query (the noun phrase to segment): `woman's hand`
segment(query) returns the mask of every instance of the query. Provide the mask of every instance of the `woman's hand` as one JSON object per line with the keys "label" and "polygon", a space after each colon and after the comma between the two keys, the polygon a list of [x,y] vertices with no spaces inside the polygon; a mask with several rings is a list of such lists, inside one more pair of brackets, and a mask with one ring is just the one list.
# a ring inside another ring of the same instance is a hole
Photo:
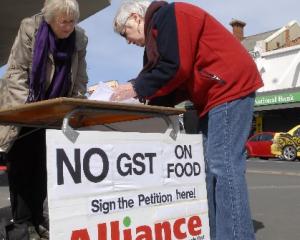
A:
{"label": "woman's hand", "polygon": [[121,101],[136,97],[136,92],[135,92],[131,83],[125,83],[127,84],[122,84],[118,86],[118,87],[114,89],[114,92],[110,98],[110,101]]}

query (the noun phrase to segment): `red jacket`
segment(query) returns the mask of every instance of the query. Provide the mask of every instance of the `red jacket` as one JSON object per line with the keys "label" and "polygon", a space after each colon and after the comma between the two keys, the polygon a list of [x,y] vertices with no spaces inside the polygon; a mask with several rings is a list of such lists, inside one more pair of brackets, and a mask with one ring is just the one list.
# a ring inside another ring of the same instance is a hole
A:
{"label": "red jacket", "polygon": [[154,100],[161,96],[172,96],[176,95],[177,102],[183,100],[191,100],[201,116],[217,105],[244,97],[252,93],[263,85],[260,75],[254,62],[251,56],[238,40],[215,19],[205,11],[200,8],[190,4],[177,2],[165,5],[158,10],[152,17],[152,33],[155,38],[158,51],[160,56],[158,61],[154,67],[146,71],[142,71],[139,75],[133,82],[134,89],[139,97]]}

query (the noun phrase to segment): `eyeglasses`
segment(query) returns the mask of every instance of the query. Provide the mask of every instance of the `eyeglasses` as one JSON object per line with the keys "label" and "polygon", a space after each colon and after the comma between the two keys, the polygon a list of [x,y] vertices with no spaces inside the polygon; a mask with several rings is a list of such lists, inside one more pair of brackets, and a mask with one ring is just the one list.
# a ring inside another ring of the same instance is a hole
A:
{"label": "eyeglasses", "polygon": [[120,35],[125,38],[127,38],[126,28],[125,24],[121,33],[120,31]]}
{"label": "eyeglasses", "polygon": [[129,19],[132,15],[133,14],[129,15],[125,21],[125,23],[124,23],[122,31],[120,33],[121,36],[125,38],[127,38],[126,27],[126,25]]}
{"label": "eyeglasses", "polygon": [[59,17],[56,21],[59,26],[63,27],[70,26],[74,26],[76,24],[75,20],[67,20],[59,19]]}

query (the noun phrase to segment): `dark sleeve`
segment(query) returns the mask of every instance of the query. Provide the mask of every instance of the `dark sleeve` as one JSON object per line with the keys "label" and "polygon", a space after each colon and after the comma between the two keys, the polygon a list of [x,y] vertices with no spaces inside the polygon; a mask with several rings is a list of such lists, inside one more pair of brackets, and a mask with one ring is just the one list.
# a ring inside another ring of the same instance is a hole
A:
{"label": "dark sleeve", "polygon": [[153,99],[149,100],[149,105],[164,106],[169,107],[173,107],[178,104],[189,99],[187,93],[188,92],[183,89],[179,88],[166,95],[161,96],[152,98]]}
{"label": "dark sleeve", "polygon": [[[173,80],[177,77],[178,70],[180,66],[180,61],[178,43],[175,10],[174,4],[169,4],[160,9],[153,18],[154,24],[154,28],[157,33],[156,41],[160,58],[156,66],[149,71],[140,73],[138,77],[132,81],[135,90],[137,93],[138,97],[143,98],[150,99],[170,94],[180,83]],[[170,87],[164,88],[171,82],[175,82]],[[183,75],[182,77],[181,81],[185,80]]]}
{"label": "dark sleeve", "polygon": [[150,105],[161,106],[170,107],[174,107],[175,105],[175,93],[173,92],[167,95],[154,98],[151,99],[148,104]]}

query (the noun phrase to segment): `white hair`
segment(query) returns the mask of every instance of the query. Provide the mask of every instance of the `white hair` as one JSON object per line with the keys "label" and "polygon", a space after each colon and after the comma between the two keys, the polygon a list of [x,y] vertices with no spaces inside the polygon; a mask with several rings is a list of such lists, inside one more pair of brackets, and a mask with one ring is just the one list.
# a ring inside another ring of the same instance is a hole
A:
{"label": "white hair", "polygon": [[117,33],[122,33],[125,24],[128,19],[131,15],[131,14],[135,13],[139,15],[143,18],[144,18],[147,10],[151,2],[152,1],[146,0],[127,0],[122,3],[117,12],[113,22],[114,30]]}
{"label": "white hair", "polygon": [[45,20],[47,23],[51,22],[57,13],[58,12],[63,12],[74,17],[74,20],[77,22],[79,18],[80,13],[79,10],[79,6],[77,0],[45,0],[44,6],[42,10],[41,10],[43,15],[44,15]]}

